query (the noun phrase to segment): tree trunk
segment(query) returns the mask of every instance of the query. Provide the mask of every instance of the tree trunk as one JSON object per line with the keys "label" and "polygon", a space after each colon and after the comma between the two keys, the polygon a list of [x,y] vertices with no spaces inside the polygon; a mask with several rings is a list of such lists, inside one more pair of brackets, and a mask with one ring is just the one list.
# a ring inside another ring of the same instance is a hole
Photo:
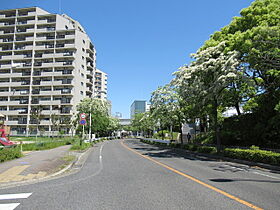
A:
{"label": "tree trunk", "polygon": [[236,103],[235,106],[235,108],[239,117],[241,114],[240,107],[238,103]]}
{"label": "tree trunk", "polygon": [[213,111],[214,125],[214,129],[215,137],[217,148],[217,152],[220,153],[221,149],[221,141],[219,133],[220,129],[219,131],[218,118],[218,105],[216,97],[213,102]]}

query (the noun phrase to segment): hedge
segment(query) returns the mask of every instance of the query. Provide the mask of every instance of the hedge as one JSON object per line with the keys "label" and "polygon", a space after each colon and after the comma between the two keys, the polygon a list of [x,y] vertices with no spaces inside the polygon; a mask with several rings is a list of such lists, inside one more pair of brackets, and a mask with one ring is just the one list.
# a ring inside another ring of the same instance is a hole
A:
{"label": "hedge", "polygon": [[247,160],[257,162],[267,163],[269,164],[280,165],[280,153],[277,153],[269,151],[262,150],[248,149],[234,149],[226,148],[224,151],[224,156],[233,158]]}
{"label": "hedge", "polygon": [[5,161],[10,160],[21,157],[23,156],[20,150],[20,148],[3,148],[5,149],[1,149],[0,152],[0,162],[4,162]]}
{"label": "hedge", "polygon": [[[249,148],[251,149],[238,149],[226,148],[221,155],[232,158],[246,160],[255,162],[268,163],[266,164],[280,165],[280,153],[273,152],[271,151],[261,150],[257,147],[253,145]],[[204,153],[217,154],[217,150],[216,147],[207,146],[192,144],[185,144],[187,145],[183,145],[183,149],[184,149],[192,151],[196,151],[200,153]],[[146,140],[140,140],[143,142],[150,144],[157,144],[159,145],[163,143],[152,142],[147,140]],[[174,148],[182,147],[180,146],[182,145],[178,144],[172,143],[168,146]]]}

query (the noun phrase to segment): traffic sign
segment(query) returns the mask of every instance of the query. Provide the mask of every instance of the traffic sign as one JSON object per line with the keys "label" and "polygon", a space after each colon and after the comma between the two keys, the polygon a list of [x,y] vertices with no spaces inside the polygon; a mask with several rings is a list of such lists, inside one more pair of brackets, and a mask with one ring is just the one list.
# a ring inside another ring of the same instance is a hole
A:
{"label": "traffic sign", "polygon": [[80,115],[80,119],[86,119],[86,114],[85,113],[81,113]]}
{"label": "traffic sign", "polygon": [[84,120],[80,120],[80,125],[86,125],[86,120],[82,119]]}

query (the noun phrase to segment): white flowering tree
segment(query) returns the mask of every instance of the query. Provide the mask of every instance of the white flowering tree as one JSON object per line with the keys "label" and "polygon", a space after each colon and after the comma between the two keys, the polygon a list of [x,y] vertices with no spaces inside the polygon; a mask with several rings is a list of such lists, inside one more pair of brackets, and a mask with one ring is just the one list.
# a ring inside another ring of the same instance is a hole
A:
{"label": "white flowering tree", "polygon": [[177,125],[180,125],[183,119],[182,113],[183,115],[183,113],[180,108],[180,103],[179,105],[180,99],[178,93],[176,92],[174,88],[171,84],[167,84],[166,86],[160,87],[152,93],[151,99],[150,100],[151,104],[150,113],[151,111],[151,116],[154,120],[160,124],[161,128],[170,126],[170,130],[172,134],[172,128]]}
{"label": "white flowering tree", "polygon": [[211,113],[216,142],[218,151],[220,151],[220,146],[221,144],[219,136],[218,113],[218,109],[223,103],[227,91],[235,80],[240,80],[242,73],[237,69],[240,65],[237,52],[233,51],[225,53],[225,42],[222,42],[214,47],[210,47],[204,50],[199,51],[191,56],[195,60],[188,66],[181,67],[179,71],[175,72],[176,78],[173,82],[179,89],[179,95],[187,101],[189,106],[191,106],[193,110],[200,110],[197,108],[204,108],[206,107],[211,109]]}

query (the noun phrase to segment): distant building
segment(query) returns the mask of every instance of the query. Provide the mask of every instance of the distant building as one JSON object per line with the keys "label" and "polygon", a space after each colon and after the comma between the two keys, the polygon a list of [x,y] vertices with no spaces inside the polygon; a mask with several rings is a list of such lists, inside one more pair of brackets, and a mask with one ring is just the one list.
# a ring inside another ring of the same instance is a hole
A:
{"label": "distant building", "polygon": [[104,72],[98,69],[96,69],[95,74],[95,97],[100,99],[107,100],[107,83],[108,75]]}
{"label": "distant building", "polygon": [[130,108],[130,115],[131,119],[133,119],[135,114],[142,113],[146,112],[147,110],[147,102],[144,100],[135,100],[132,104]]}
{"label": "distant building", "polygon": [[119,119],[120,125],[126,126],[124,125],[130,125],[131,123],[131,119]]}

